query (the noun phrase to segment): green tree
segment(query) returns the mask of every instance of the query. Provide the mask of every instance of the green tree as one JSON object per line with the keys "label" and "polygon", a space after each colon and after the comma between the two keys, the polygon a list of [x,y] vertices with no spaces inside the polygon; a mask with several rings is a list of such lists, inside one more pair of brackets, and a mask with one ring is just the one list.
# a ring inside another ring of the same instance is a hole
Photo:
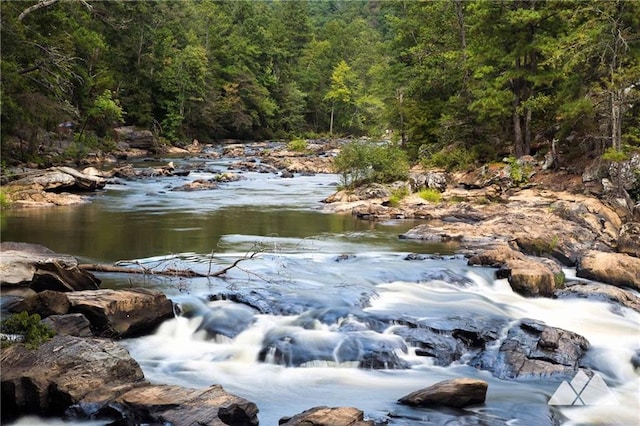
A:
{"label": "green tree", "polygon": [[325,99],[331,101],[331,113],[329,133],[333,135],[334,119],[334,115],[337,103],[340,103],[346,106],[353,102],[352,96],[356,82],[355,75],[347,63],[343,60],[338,63],[334,69],[331,76],[331,84],[329,90],[325,96]]}

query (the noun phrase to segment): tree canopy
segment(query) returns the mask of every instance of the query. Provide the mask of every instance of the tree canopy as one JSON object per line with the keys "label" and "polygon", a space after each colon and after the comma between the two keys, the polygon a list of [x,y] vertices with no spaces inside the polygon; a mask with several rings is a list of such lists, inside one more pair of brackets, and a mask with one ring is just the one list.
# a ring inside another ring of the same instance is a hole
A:
{"label": "tree canopy", "polygon": [[150,129],[170,143],[181,144],[195,138],[207,142],[228,138],[240,139],[291,138],[325,134],[378,136],[392,133],[412,159],[454,148],[488,161],[505,154],[520,156],[546,150],[554,139],[562,150],[580,155],[640,145],[640,3],[632,1],[516,0],[499,2],[482,0],[386,1],[291,0],[251,1],[225,0],[144,1],[40,0],[1,2],[1,132],[3,144],[11,138],[20,140],[26,150],[3,150],[3,160],[24,156],[44,143],[61,122],[73,122],[99,137],[109,137],[109,128],[121,123]]}

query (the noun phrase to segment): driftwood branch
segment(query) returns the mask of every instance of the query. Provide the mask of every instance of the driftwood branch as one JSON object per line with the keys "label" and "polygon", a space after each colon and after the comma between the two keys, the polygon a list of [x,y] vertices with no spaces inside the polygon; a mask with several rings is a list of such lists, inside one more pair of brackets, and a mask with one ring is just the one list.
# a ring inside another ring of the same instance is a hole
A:
{"label": "driftwood branch", "polygon": [[[31,13],[40,9],[48,7],[58,2],[60,0],[41,0],[35,4],[27,8],[20,13],[18,17],[18,21],[23,21],[25,17]],[[93,11],[93,7],[89,4],[87,0],[62,0],[65,1],[75,1],[81,4],[86,7],[89,11]]]}
{"label": "driftwood branch", "polygon": [[234,268],[243,261],[251,259],[257,256],[261,252],[253,252],[251,255],[235,260],[232,264],[217,271],[205,273],[196,272],[190,269],[176,269],[170,268],[158,270],[160,269],[147,268],[142,265],[138,264],[139,268],[114,265],[100,264],[80,264],[78,267],[87,271],[94,272],[123,273],[129,274],[152,275],[188,278],[219,277],[224,275],[230,270]]}
{"label": "driftwood branch", "polygon": [[42,0],[37,3],[27,8],[18,16],[18,20],[21,21],[29,14],[35,11],[49,6],[57,2],[59,0]]}

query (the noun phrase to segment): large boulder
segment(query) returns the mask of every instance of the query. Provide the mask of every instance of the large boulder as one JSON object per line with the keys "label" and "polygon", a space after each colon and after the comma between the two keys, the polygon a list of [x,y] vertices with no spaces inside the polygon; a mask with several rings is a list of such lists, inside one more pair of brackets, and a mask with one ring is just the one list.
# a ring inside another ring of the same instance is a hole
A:
{"label": "large boulder", "polygon": [[256,405],[242,398],[229,394],[219,386],[198,390],[165,385],[152,385],[144,379],[142,371],[137,363],[123,346],[115,342],[101,339],[86,339],[69,336],[57,336],[35,350],[27,350],[23,344],[15,344],[3,350],[0,356],[2,364],[2,420],[7,421],[23,415],[36,415],[44,417],[63,417],[74,420],[108,420],[117,424],[171,424],[176,426],[200,424],[219,425],[258,425]]}
{"label": "large boulder", "polygon": [[281,418],[279,422],[279,426],[368,426],[372,426],[374,423],[370,421],[364,421],[364,415],[361,410],[351,407],[331,407],[322,406],[312,408],[294,416]]}
{"label": "large boulder", "polygon": [[43,246],[36,244],[8,242],[2,242],[0,246],[0,286],[10,288],[29,288],[37,292],[48,290],[63,291],[94,290],[99,288],[100,280],[88,271],[79,268],[77,260],[71,256],[58,254]]}
{"label": "large boulder", "polygon": [[543,377],[572,377],[577,371],[584,356],[590,345],[586,338],[570,331],[548,326],[538,321],[524,319],[509,329],[506,337],[497,351],[486,351],[470,363],[478,368],[490,370],[495,376],[504,379],[515,379],[534,380]]}
{"label": "large boulder", "polygon": [[131,148],[147,150],[153,150],[156,144],[154,134],[149,130],[139,130],[132,126],[113,128],[116,136],[116,140],[124,142]]}
{"label": "large boulder", "polygon": [[81,402],[70,409],[67,413],[78,419],[90,418],[97,419],[108,419],[117,424],[127,424],[190,425],[220,425],[256,426],[259,424],[257,415],[259,410],[255,404],[245,399],[228,393],[218,384],[205,389],[190,389],[169,385],[147,385],[137,386],[112,400],[101,403],[89,402]]}
{"label": "large boulder", "polygon": [[31,314],[37,313],[43,316],[76,313],[83,314],[89,321],[94,334],[99,336],[117,338],[141,334],[152,330],[165,320],[174,316],[173,304],[162,292],[143,288],[136,288],[123,290],[114,290],[108,289],[66,293],[47,291],[26,297],[10,307],[10,311],[15,312],[27,311]]}
{"label": "large boulder", "polygon": [[3,191],[11,202],[11,206],[22,207],[38,207],[58,205],[69,205],[85,202],[87,198],[72,193],[94,191],[104,188],[106,180],[102,177],[84,173],[69,167],[55,167],[45,170],[33,170],[28,172],[20,178],[9,183],[3,187]]}
{"label": "large boulder", "polygon": [[640,258],[621,253],[609,253],[594,251],[588,251],[582,258],[577,268],[577,276],[602,282],[621,287],[629,287],[640,292]]}
{"label": "large boulder", "polygon": [[460,408],[471,405],[484,403],[488,387],[488,383],[482,380],[470,378],[458,378],[439,382],[431,386],[411,393],[399,399],[399,402],[406,405],[422,407],[445,406]]}
{"label": "large boulder", "polygon": [[554,274],[547,266],[540,262],[530,261],[514,261],[508,263],[506,267],[506,272],[508,281],[513,290],[517,293],[527,297],[538,297],[536,296],[548,297],[552,296],[556,286],[556,279]]}
{"label": "large boulder", "polygon": [[57,336],[34,350],[26,349],[24,345],[13,345],[3,349],[0,358],[2,365],[2,419],[6,420],[11,417],[32,414],[43,416],[62,416],[70,405],[83,401],[101,401],[109,398],[124,386],[132,386],[143,381],[143,374],[138,364],[120,344],[110,341],[98,339],[87,339],[69,336]]}
{"label": "large boulder", "polygon": [[562,271],[554,262],[547,259],[537,259],[529,257],[504,245],[481,252],[471,257],[468,261],[468,265],[480,265],[501,268],[497,275],[502,278],[506,278],[514,291],[524,296],[531,297],[541,296],[546,297],[552,296],[557,284],[560,285]]}
{"label": "large boulder", "polygon": [[624,253],[640,258],[640,222],[630,222],[625,224],[621,227],[617,242],[617,252]]}
{"label": "large boulder", "polygon": [[485,350],[487,346],[498,339],[509,322],[508,318],[475,316],[473,317],[454,316],[447,318],[433,318],[410,321],[406,319],[397,322],[390,332],[400,336],[414,349],[416,356],[430,357],[434,365],[447,366],[463,357]]}

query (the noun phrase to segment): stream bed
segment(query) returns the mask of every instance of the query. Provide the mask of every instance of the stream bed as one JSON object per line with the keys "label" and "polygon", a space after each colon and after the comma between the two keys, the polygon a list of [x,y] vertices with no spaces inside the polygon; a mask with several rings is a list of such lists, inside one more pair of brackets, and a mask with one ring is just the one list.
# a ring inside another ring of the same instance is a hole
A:
{"label": "stream bed", "polygon": [[[243,179],[206,191],[184,192],[170,190],[195,179],[206,179],[226,170],[228,159],[206,161],[206,171],[193,172],[187,177],[154,178],[110,184],[87,205],[49,209],[7,211],[2,218],[2,240],[37,243],[92,263],[134,262],[157,268],[188,268],[202,272],[212,272],[244,259],[223,278],[133,278],[115,274],[98,274],[105,288],[145,287],[161,289],[177,304],[180,315],[164,323],[154,334],[123,341],[150,381],[199,388],[216,384],[257,404],[261,425],[277,425],[279,419],[318,406],[354,406],[364,411],[367,418],[393,425],[450,424],[640,424],[640,376],[629,361],[640,347],[640,313],[608,303],[575,299],[525,298],[514,293],[505,280],[495,280],[493,269],[467,266],[466,260],[455,253],[456,246],[430,244],[397,238],[419,222],[402,220],[374,223],[348,216],[323,213],[321,200],[335,192],[339,177],[332,175],[298,176],[286,180],[274,174],[242,173]],[[412,324],[492,325],[499,333],[485,352],[496,352],[508,328],[524,318],[579,333],[592,344],[586,356],[588,367],[602,377],[613,395],[606,405],[552,406],[548,401],[566,377],[531,377],[512,381],[473,366],[476,353],[462,353],[445,366],[437,357],[423,356],[399,328]],[[447,378],[476,377],[489,382],[486,404],[464,410],[411,408],[397,404],[398,398]],[[172,159],[180,167],[191,160]],[[573,270],[565,270],[570,279],[575,279]]]}

